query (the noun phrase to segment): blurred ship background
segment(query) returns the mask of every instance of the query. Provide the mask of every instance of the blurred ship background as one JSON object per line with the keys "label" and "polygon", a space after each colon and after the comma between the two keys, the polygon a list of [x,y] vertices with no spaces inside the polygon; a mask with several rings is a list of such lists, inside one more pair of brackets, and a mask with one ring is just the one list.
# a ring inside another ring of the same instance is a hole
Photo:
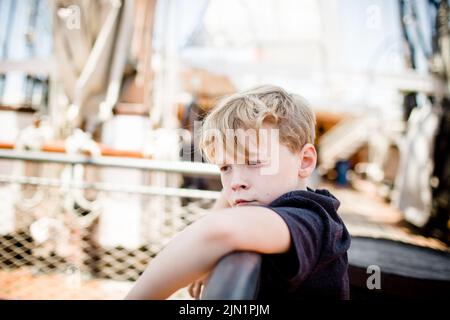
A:
{"label": "blurred ship background", "polygon": [[[218,169],[204,161],[195,144],[195,126],[222,96],[268,82],[302,95],[310,102],[317,118],[318,167],[309,184],[313,188],[327,188],[342,201],[340,212],[354,238],[374,239],[372,250],[376,253],[378,240],[391,240],[392,246],[406,244],[414,253],[401,262],[412,267],[403,276],[414,278],[418,270],[430,269],[425,276],[449,289],[450,200],[450,102],[450,38],[448,1],[418,0],[383,1],[291,0],[198,0],[192,1],[170,0],[0,0],[0,299],[121,299],[151,259],[178,232],[207,212],[221,189]],[[348,255],[353,269],[377,263],[375,258],[360,248],[357,240]],[[421,252],[424,247],[440,258],[426,260]],[[351,272],[352,286],[356,289],[363,281]],[[183,289],[172,298],[188,298]]]}

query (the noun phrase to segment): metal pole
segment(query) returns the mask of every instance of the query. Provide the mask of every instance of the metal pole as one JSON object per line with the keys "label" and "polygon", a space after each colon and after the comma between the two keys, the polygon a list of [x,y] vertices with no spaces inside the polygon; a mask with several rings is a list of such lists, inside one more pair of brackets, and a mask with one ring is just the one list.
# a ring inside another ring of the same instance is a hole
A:
{"label": "metal pole", "polygon": [[133,194],[156,195],[191,198],[206,199],[217,199],[221,192],[216,191],[189,189],[164,187],[160,187],[139,185],[128,185],[108,183],[98,182],[75,182],[77,181],[66,182],[56,179],[36,177],[27,177],[23,176],[17,177],[5,175],[0,175],[0,183],[15,183],[31,185],[36,185],[50,187],[61,187],[61,186],[78,189],[93,189],[103,191],[129,193]]}
{"label": "metal pole", "polygon": [[192,174],[206,176],[214,176],[218,177],[220,173],[216,165],[204,163],[183,161],[160,161],[148,159],[136,159],[113,157],[103,156],[105,157],[92,157],[80,155],[72,155],[33,151],[4,150],[0,150],[0,159],[17,160],[43,162],[66,164],[79,164],[103,167],[112,167],[156,171],[160,171],[169,173]]}

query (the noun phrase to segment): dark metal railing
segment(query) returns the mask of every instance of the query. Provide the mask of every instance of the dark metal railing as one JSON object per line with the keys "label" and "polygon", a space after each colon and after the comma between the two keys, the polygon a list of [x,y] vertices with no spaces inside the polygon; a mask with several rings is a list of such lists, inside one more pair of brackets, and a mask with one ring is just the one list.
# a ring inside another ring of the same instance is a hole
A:
{"label": "dark metal railing", "polygon": [[202,296],[202,300],[252,300],[256,299],[258,292],[261,267],[262,258],[260,254],[253,252],[234,252],[222,258],[214,269],[212,274],[205,288]]}

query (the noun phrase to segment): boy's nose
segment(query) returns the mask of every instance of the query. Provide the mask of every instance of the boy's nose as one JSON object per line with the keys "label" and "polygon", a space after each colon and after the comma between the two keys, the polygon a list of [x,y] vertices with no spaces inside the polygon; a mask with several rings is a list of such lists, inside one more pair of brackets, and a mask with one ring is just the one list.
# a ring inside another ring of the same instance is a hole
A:
{"label": "boy's nose", "polygon": [[245,168],[242,167],[244,166],[234,166],[231,174],[230,181],[230,188],[234,191],[243,190],[245,190],[249,189],[250,185],[249,181],[248,181],[246,172]]}
{"label": "boy's nose", "polygon": [[231,187],[233,191],[237,191],[242,189],[243,190],[247,190],[249,188],[248,184],[244,183],[235,183],[231,185]]}
{"label": "boy's nose", "polygon": [[242,177],[238,176],[234,177],[231,183],[231,187],[233,191],[243,190],[247,190],[249,187],[249,183],[242,179]]}

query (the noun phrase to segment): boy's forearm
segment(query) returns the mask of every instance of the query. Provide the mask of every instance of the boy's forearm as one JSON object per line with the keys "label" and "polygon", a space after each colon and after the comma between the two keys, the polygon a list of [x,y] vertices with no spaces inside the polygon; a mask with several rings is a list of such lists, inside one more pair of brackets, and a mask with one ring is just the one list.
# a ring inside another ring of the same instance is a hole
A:
{"label": "boy's forearm", "polygon": [[[186,286],[204,274],[212,269],[222,256],[232,251],[232,247],[227,240],[225,232],[220,232],[220,226],[212,226],[214,218],[205,217],[186,228],[183,232],[178,235],[152,260],[147,268],[126,298],[129,299],[165,299],[179,289]],[[215,233],[210,232],[214,229]]]}
{"label": "boy's forearm", "polygon": [[270,209],[257,206],[243,206],[243,207],[215,210],[189,226],[172,240],[150,263],[146,270],[126,298],[131,299],[165,299],[179,289],[186,286],[210,271],[222,257],[233,251],[253,251],[265,254],[282,253],[288,251],[290,244],[290,232],[284,220]]}

